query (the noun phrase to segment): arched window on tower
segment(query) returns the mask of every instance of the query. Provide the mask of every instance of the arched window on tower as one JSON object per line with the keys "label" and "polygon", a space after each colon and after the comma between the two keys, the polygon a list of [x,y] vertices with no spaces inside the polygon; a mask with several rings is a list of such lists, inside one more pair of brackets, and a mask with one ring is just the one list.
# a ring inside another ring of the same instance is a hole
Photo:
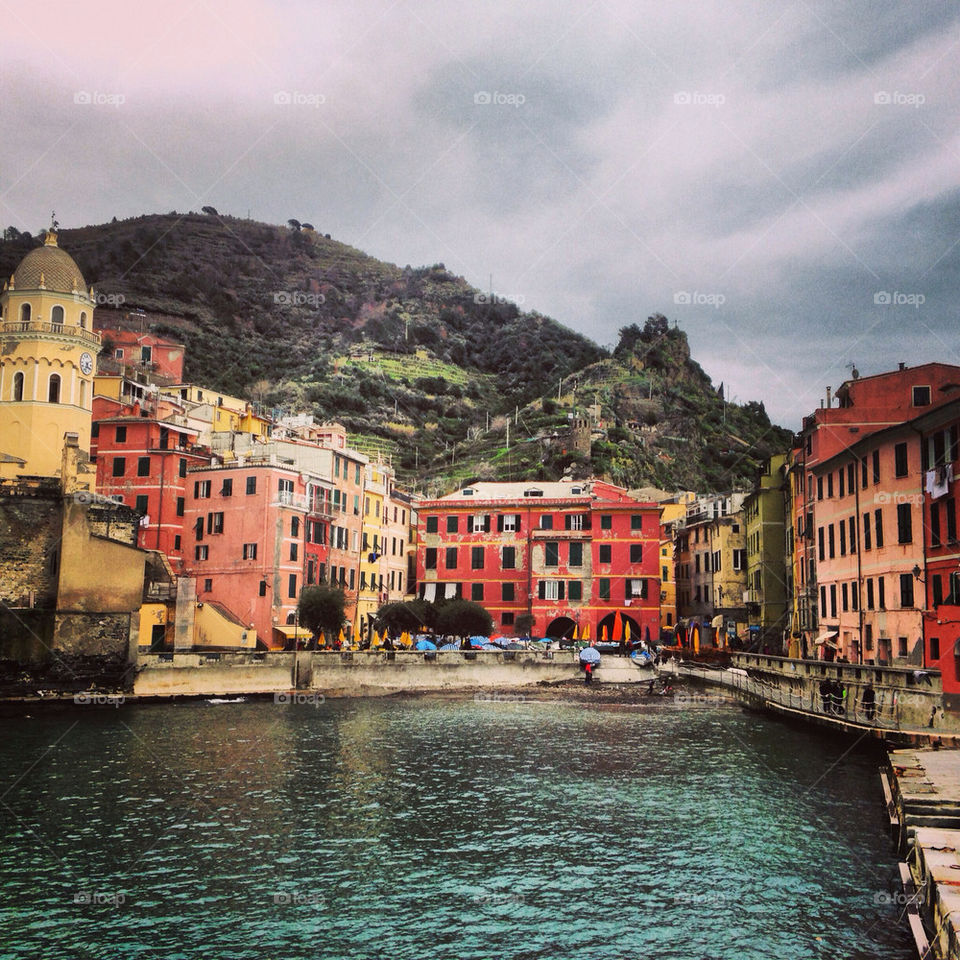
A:
{"label": "arched window on tower", "polygon": [[48,402],[53,403],[60,403],[61,378],[59,374],[51,374],[49,379],[48,396]]}
{"label": "arched window on tower", "polygon": [[86,323],[87,315],[85,311],[82,311],[80,314],[79,325],[81,328],[86,329]]}
{"label": "arched window on tower", "polygon": [[24,323],[29,323],[31,319],[31,305],[28,303],[22,303],[20,310],[20,321]]}
{"label": "arched window on tower", "polygon": [[86,380],[80,380],[80,405],[83,409],[87,407],[87,389],[88,385]]}
{"label": "arched window on tower", "polygon": [[51,320],[54,325],[58,326],[62,326],[64,321],[64,308],[60,305],[56,305],[52,308],[51,315]]}
{"label": "arched window on tower", "polygon": [[20,402],[23,400],[25,376],[23,372],[18,372],[14,374],[13,381],[13,387],[12,400],[16,402]]}

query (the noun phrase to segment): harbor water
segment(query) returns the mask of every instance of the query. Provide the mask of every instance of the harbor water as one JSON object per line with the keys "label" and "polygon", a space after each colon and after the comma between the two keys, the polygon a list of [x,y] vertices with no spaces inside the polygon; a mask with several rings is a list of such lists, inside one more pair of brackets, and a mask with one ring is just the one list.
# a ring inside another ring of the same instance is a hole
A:
{"label": "harbor water", "polygon": [[2,823],[0,886],[0,957],[147,958],[463,958],[566,958],[570,960],[862,958],[905,960],[912,955],[893,885],[895,863],[882,821],[876,754],[831,736],[753,715],[711,698],[660,699],[634,706],[516,699],[491,692],[485,698],[223,703],[187,702],[159,705],[85,706],[0,720],[0,815]]}

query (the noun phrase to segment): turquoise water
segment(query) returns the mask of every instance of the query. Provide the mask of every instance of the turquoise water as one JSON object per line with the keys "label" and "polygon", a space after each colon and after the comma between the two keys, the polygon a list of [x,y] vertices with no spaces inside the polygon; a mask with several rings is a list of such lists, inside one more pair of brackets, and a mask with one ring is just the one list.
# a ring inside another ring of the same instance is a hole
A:
{"label": "turquoise water", "polygon": [[876,757],[815,733],[742,713],[735,705],[616,707],[540,702],[385,700],[296,705],[191,703],[95,708],[0,721],[0,798],[2,866],[0,881],[0,956],[103,958],[571,958],[585,960],[624,958],[910,958],[908,938],[888,897],[895,865],[881,819]]}

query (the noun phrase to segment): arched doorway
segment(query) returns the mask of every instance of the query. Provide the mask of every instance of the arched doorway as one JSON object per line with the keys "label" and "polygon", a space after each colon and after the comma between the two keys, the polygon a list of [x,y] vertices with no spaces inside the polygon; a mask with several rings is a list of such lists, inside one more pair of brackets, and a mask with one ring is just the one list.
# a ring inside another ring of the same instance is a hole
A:
{"label": "arched doorway", "polygon": [[635,642],[645,639],[640,623],[636,619],[620,611],[620,619],[619,634],[614,637],[614,629],[617,613],[612,613],[601,619],[598,625],[596,639],[616,642],[625,638],[627,625],[629,625],[629,642]]}
{"label": "arched doorway", "polygon": [[554,619],[546,629],[545,636],[554,639],[558,639],[571,636],[577,627],[576,622],[571,618],[566,616],[562,616]]}

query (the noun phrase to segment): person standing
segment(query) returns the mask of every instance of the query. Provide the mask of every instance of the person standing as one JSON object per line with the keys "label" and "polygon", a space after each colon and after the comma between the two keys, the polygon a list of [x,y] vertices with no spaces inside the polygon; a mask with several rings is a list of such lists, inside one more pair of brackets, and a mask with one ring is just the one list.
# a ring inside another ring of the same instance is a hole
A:
{"label": "person standing", "polygon": [[585,678],[585,684],[591,684],[592,678],[593,662],[587,662],[584,664]]}

